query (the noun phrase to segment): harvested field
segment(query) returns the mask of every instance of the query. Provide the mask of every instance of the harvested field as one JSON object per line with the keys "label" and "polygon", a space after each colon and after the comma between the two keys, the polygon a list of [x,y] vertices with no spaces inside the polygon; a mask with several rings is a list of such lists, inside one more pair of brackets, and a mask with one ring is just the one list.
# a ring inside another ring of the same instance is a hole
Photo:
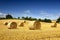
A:
{"label": "harvested field", "polygon": [[[8,21],[10,20],[0,20],[0,40],[60,40],[60,24],[58,23],[57,22],[57,27],[56,28],[52,28],[51,25],[54,23],[47,23],[41,22],[41,30],[29,30],[29,26],[33,26],[31,25],[35,22],[33,21],[29,21],[28,20],[29,24],[25,26],[27,27],[21,27],[17,26],[17,29],[8,29],[6,25],[5,27],[4,23],[3,25],[4,21],[10,22]],[[18,25],[19,23],[20,22],[25,21],[23,20],[12,20],[11,18],[11,22],[13,22],[13,21],[17,23]]]}

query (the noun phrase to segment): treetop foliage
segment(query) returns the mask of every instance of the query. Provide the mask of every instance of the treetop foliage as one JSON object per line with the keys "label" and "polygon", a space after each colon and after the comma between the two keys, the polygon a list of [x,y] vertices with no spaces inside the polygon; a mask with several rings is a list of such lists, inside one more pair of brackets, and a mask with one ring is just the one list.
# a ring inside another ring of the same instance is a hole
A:
{"label": "treetop foliage", "polygon": [[56,22],[59,23],[60,21],[60,17],[59,17]]}
{"label": "treetop foliage", "polygon": [[13,18],[12,15],[8,14],[6,15],[6,19],[12,19]]}

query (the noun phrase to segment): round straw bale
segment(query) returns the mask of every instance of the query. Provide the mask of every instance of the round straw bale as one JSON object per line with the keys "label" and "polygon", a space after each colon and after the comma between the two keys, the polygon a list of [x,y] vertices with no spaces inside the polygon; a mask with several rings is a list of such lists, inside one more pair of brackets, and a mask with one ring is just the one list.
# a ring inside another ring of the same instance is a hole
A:
{"label": "round straw bale", "polygon": [[20,26],[24,26],[24,25],[23,21],[20,25]]}
{"label": "round straw bale", "polygon": [[40,21],[36,20],[38,21],[35,21],[33,25],[34,27],[34,29],[40,29],[41,28],[41,24]]}
{"label": "round straw bale", "polygon": [[26,21],[23,21],[25,22],[19,23],[19,26],[22,27],[25,25]]}
{"label": "round straw bale", "polygon": [[33,24],[33,22],[29,22],[28,26],[29,28],[29,30],[35,30]]}
{"label": "round straw bale", "polygon": [[26,21],[23,22],[26,23]]}
{"label": "round straw bale", "polygon": [[50,27],[57,27],[57,23],[55,23]]}
{"label": "round straw bale", "polygon": [[14,29],[17,28],[17,23],[15,22],[10,22],[8,25],[9,30],[10,29]]}
{"label": "round straw bale", "polygon": [[4,25],[8,25],[8,22],[4,22]]}

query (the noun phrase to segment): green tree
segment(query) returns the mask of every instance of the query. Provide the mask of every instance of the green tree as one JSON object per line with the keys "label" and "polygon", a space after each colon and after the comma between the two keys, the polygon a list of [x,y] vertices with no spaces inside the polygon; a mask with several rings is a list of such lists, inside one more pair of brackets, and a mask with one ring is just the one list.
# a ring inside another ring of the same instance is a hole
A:
{"label": "green tree", "polygon": [[40,18],[37,20],[42,21]]}
{"label": "green tree", "polygon": [[56,22],[59,23],[60,21],[60,17],[59,17]]}
{"label": "green tree", "polygon": [[53,22],[49,19],[46,19],[45,17],[44,22],[52,23],[50,22]]}
{"label": "green tree", "polygon": [[24,19],[26,18],[22,16],[22,19]]}
{"label": "green tree", "polygon": [[20,19],[20,17],[17,18]]}
{"label": "green tree", "polygon": [[28,15],[27,17],[26,15],[25,20],[29,20]]}
{"label": "green tree", "polygon": [[6,15],[6,19],[12,19],[13,18],[12,15],[8,14]]}
{"label": "green tree", "polygon": [[36,18],[32,18],[32,20],[38,20]]}
{"label": "green tree", "polygon": [[29,17],[29,21],[30,20],[33,18]]}

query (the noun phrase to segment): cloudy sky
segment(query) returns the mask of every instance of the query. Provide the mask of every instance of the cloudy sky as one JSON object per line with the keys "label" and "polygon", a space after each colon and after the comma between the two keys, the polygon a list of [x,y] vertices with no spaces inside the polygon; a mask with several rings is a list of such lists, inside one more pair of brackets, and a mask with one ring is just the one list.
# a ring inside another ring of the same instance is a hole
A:
{"label": "cloudy sky", "polygon": [[60,0],[0,0],[0,15],[4,15],[9,14],[13,15],[13,17],[18,17],[27,16],[31,17],[29,16],[36,18],[40,18],[45,19],[43,18],[53,19],[57,19],[60,15]]}

